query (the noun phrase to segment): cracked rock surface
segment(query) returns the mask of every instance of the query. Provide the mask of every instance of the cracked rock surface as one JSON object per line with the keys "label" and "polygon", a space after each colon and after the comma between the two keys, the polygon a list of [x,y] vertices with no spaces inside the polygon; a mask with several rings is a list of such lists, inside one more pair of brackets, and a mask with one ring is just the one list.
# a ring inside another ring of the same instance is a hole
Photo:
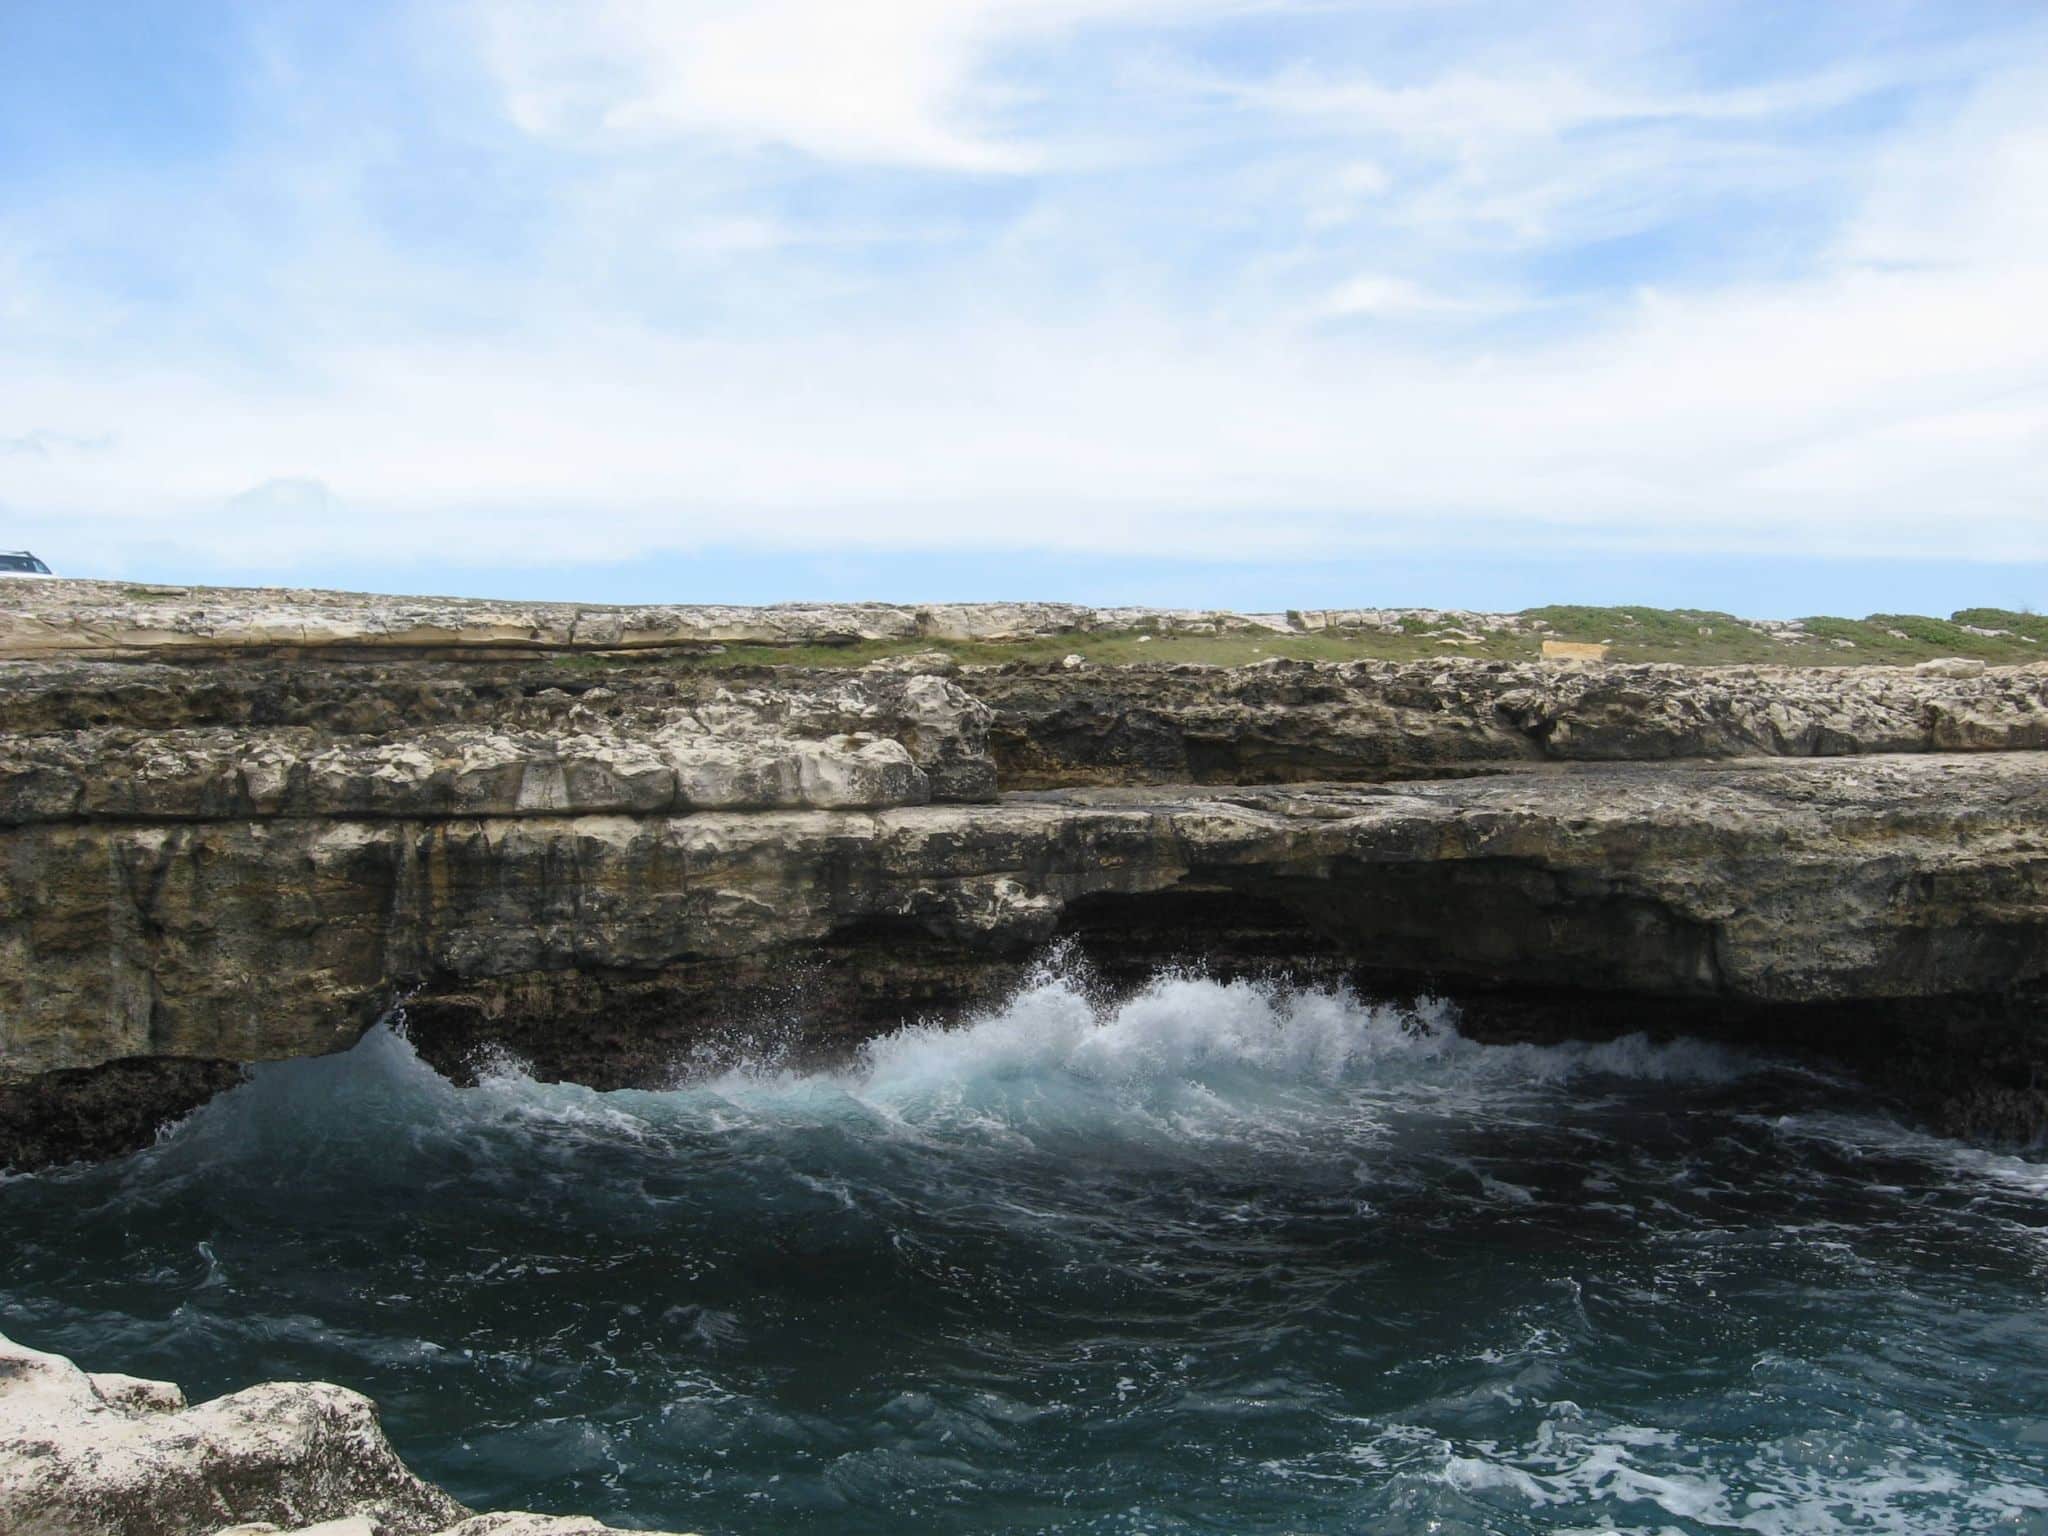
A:
{"label": "cracked rock surface", "polygon": [[[568,1034],[593,1026],[606,988],[664,1000],[664,1018],[709,1035],[773,982],[839,957],[885,982],[893,966],[941,1005],[982,995],[976,977],[1029,956],[1093,903],[1217,895],[1275,904],[1358,963],[1477,980],[1761,1002],[1842,1001],[1998,990],[2048,974],[2048,757],[2002,753],[1675,765],[1595,764],[1385,786],[1128,787],[1012,795],[992,804],[756,812],[385,816],[27,824],[5,834],[11,858],[0,875],[0,1020],[9,1064],[23,1075],[147,1056],[241,1062],[343,1049],[399,994],[539,1017]],[[886,987],[872,995],[882,1015],[905,1001]]]}
{"label": "cracked rock surface", "polygon": [[1336,778],[1421,777],[1532,761],[1660,761],[2048,749],[2048,666],[1965,668],[1957,673],[1898,668],[1694,667],[1660,664],[1593,666],[1446,659],[1427,662],[1269,662],[1245,667],[1139,666],[1093,669],[1077,677],[1046,666],[975,669],[961,681],[993,714],[988,737],[1006,788],[1147,782],[1264,783]]}
{"label": "cracked rock surface", "polygon": [[36,1351],[0,1336],[0,1536],[248,1536],[285,1531],[311,1536],[589,1536],[611,1530],[593,1521],[513,1512],[476,1515],[408,1470],[382,1433],[374,1403],[360,1394],[327,1383],[265,1383],[192,1406],[174,1384],[85,1371],[62,1356]]}

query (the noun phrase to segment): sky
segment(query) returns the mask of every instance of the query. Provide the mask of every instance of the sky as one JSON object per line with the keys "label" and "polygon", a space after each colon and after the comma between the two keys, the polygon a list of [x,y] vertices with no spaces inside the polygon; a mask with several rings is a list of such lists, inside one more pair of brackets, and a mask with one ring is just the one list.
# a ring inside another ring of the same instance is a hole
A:
{"label": "sky", "polygon": [[65,574],[621,601],[1038,598],[1263,607],[1643,601],[1782,615],[2048,604],[2048,7],[2037,0],[866,0],[0,0],[0,546],[27,545]]}

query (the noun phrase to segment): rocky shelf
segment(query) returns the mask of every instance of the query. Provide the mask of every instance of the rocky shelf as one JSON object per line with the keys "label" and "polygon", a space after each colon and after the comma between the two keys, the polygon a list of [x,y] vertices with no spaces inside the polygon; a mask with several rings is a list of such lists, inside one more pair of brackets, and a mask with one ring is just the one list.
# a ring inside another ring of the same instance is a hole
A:
{"label": "rocky shelf", "polygon": [[1688,609],[1549,607],[1508,614],[1423,608],[1345,608],[1256,613],[1039,602],[898,604],[846,603],[604,605],[48,579],[0,582],[0,657],[223,657],[318,652],[330,657],[704,656],[730,649],[825,650],[856,660],[923,643],[988,660],[1067,644],[1125,661],[1145,659],[1142,645],[1171,660],[1244,662],[1263,656],[1332,660],[1470,653],[1495,659],[1533,659],[1547,640],[1614,650],[1619,661],[1786,662],[1832,666],[1918,661],[1951,654],[2019,665],[2043,660],[2048,622],[2029,613],[1977,608],[1944,620],[1912,615],[1770,620]]}
{"label": "rocky shelf", "polygon": [[[422,1054],[458,1077],[481,1049],[511,1049],[542,1073],[607,1086],[665,1082],[771,1024],[824,1052],[906,1017],[990,1002],[1051,946],[1064,944],[1114,986],[1174,962],[1460,997],[1472,1030],[1589,1032],[1650,1024],[1764,1039],[1850,1063],[1949,1129],[2029,1137],[2048,1125],[2036,1007],[2048,957],[2048,667],[1943,660],[1908,668],[1593,666],[1465,657],[1217,666],[1031,661],[964,667],[953,654],[916,650],[855,667],[771,666],[707,653],[728,640],[807,645],[824,636],[1063,633],[1137,612],[1060,607],[591,610],[256,592],[159,601],[150,589],[21,582],[0,617],[0,951],[0,1166],[124,1151],[258,1061],[342,1049],[399,1002]],[[1147,623],[1303,625],[1304,616],[1151,616]],[[590,668],[530,653],[645,649]]]}
{"label": "rocky shelf", "polygon": [[0,1531],[28,1536],[500,1536],[618,1536],[596,1520],[512,1512],[476,1514],[407,1469],[382,1433],[375,1404],[360,1394],[328,1383],[264,1383],[192,1406],[175,1384],[112,1373],[89,1373],[64,1357],[26,1348],[0,1335]]}
{"label": "rocky shelf", "polygon": [[381,596],[307,589],[227,589],[51,579],[11,584],[0,596],[0,657],[225,655],[317,650],[329,654],[436,655],[705,650],[727,645],[825,645],[909,639],[1008,640],[1131,625],[1148,618],[1173,625],[1287,627],[1286,616],[1170,615],[1139,609],[1100,609],[1057,603],[898,605],[885,604],[679,605],[620,606],[450,598]]}

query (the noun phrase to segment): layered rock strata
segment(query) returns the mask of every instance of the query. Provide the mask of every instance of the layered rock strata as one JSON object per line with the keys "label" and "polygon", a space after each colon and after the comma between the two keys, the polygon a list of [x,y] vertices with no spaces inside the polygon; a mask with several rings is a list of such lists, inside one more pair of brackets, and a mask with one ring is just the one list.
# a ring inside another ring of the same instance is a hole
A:
{"label": "layered rock strata", "polygon": [[139,1057],[247,1062],[344,1048],[397,996],[440,1034],[508,1040],[546,1069],[602,1084],[661,1081],[744,1017],[801,1017],[816,1036],[860,1031],[922,1007],[951,1008],[988,996],[1036,950],[1121,902],[1125,924],[1196,897],[1266,914],[1302,950],[1409,976],[1773,1005],[2003,991],[2048,974],[2048,779],[2041,756],[2017,753],[1658,767],[1606,765],[1400,786],[1067,791],[1009,797],[993,805],[818,811],[249,818],[179,823],[49,822],[9,831],[0,1012],[17,1076]]}
{"label": "layered rock strata", "polygon": [[[367,594],[303,589],[225,588],[38,578],[0,583],[0,658],[181,655],[199,657],[317,652],[330,656],[514,656],[539,652],[702,652],[729,645],[780,646],[928,641],[1001,644],[1082,635],[1290,637],[1398,636],[1449,649],[1507,639],[1532,645],[1556,632],[1540,613],[1497,613],[1421,608],[1347,608],[1255,613],[1041,602],[945,603],[789,603],[760,607],[707,604],[605,605]],[[1808,654],[1854,655],[1854,641],[1809,634],[1806,622],[1701,614],[1698,635],[1730,634]],[[2038,639],[2005,629],[1956,623],[1952,635],[1973,640],[2005,640],[2021,654]],[[1639,619],[1623,611],[1602,619],[1623,640],[1641,628]],[[1909,642],[1908,632],[1889,628],[1884,637]]]}
{"label": "layered rock strata", "polygon": [[1095,783],[1266,783],[1329,779],[1418,777],[1533,761],[1664,761],[1678,759],[2048,749],[2048,666],[1827,669],[1780,667],[1699,668],[1654,664],[1585,667],[1447,659],[1422,663],[1368,662],[1332,664],[1274,661],[1245,667],[1159,666],[1070,669],[1023,665],[963,672],[963,685],[994,712],[988,738],[1007,788]]}
{"label": "layered rock strata", "polygon": [[[688,809],[693,781],[707,809],[831,804],[803,784],[801,758],[822,762],[893,740],[923,777],[848,804],[986,800],[1002,789],[1145,783],[1262,783],[1427,777],[1528,763],[2048,749],[2048,666],[1942,669],[1693,668],[1659,664],[1579,667],[1450,658],[1421,663],[1266,662],[1254,666],[959,667],[943,656],[910,656],[856,669],[626,665],[594,672],[544,663],[204,663],[17,662],[0,668],[0,825],[73,816],[215,817],[261,803],[295,814],[374,814],[376,800],[422,809],[516,812],[520,792],[550,809]],[[785,788],[750,792],[703,781],[716,764],[782,764]],[[563,786],[546,784],[548,764],[560,765]]]}
{"label": "layered rock strata", "polygon": [[188,587],[40,579],[0,587],[0,659],[68,656],[218,656],[316,650],[329,655],[513,655],[530,652],[700,650],[735,644],[795,645],[907,640],[1012,641],[1064,634],[1144,628],[1159,633],[1307,633],[1366,621],[1362,615],[1261,614],[1094,607],[1066,603],[895,604],[667,605],[618,606],[426,597],[387,597],[321,590]]}
{"label": "layered rock strata", "polygon": [[[260,1060],[341,1049],[399,1000],[427,1057],[452,1070],[487,1046],[511,1047],[542,1071],[603,1085],[660,1082],[753,1029],[782,1028],[813,1048],[990,998],[1049,944],[1071,939],[1107,972],[1181,959],[1418,987],[1684,1005],[1696,1025],[1853,1045],[1857,1031],[1814,1010],[1864,1007],[1907,1029],[1958,999],[2017,1018],[2048,967],[2043,753],[2048,751],[2048,668],[1703,669],[1492,662],[960,667],[943,655],[898,657],[859,670],[740,667],[660,656],[597,664],[494,658],[507,606],[344,602],[334,594],[241,594],[222,611],[34,582],[39,596],[0,605],[0,645],[44,653],[0,669],[0,1166],[121,1150]],[[768,630],[784,638],[970,619],[881,610],[682,610],[698,639]],[[527,648],[610,644],[581,610],[534,610]],[[968,615],[988,628],[1091,621],[1084,612],[1026,605]],[[2039,1051],[2008,1030],[1993,1086],[2029,1083]],[[340,626],[294,634],[272,609]]]}
{"label": "layered rock strata", "polygon": [[357,1393],[327,1383],[266,1383],[192,1406],[173,1383],[85,1371],[61,1356],[31,1350],[0,1335],[0,1536],[262,1536],[285,1531],[314,1536],[605,1536],[611,1529],[589,1520],[516,1513],[476,1515],[407,1469],[384,1437],[373,1402]]}
{"label": "layered rock strata", "polygon": [[[542,677],[508,690],[458,676],[352,679],[314,696],[264,697],[259,679],[244,671],[241,689],[203,681],[174,668],[25,667],[0,678],[0,701],[11,729],[0,741],[0,826],[72,821],[184,821],[250,818],[674,812],[806,808],[861,808],[994,798],[996,773],[985,749],[988,709],[941,677],[826,673],[769,687],[706,677],[648,683],[630,692]],[[213,697],[194,700],[186,690],[211,686]]]}

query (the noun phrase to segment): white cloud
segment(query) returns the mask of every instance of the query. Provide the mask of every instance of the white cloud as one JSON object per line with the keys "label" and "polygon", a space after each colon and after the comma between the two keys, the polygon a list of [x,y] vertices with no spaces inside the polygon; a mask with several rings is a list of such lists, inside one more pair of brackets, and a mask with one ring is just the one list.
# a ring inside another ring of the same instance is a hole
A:
{"label": "white cloud", "polygon": [[1657,71],[1634,54],[1557,60],[1538,38],[1499,43],[1494,57],[1394,86],[1369,76],[1289,65],[1257,79],[1209,73],[1179,77],[1184,90],[1373,152],[1360,185],[1318,188],[1305,218],[1310,230],[1338,228],[1369,205],[1383,225],[1500,248],[1503,243],[1527,247],[1630,233],[1721,190],[1778,191],[1826,183],[1836,168],[1819,147],[1799,140],[1791,125],[1898,85],[1904,65],[1839,67],[1763,85],[1709,90],[1644,82]]}
{"label": "white cloud", "polygon": [[[1047,164],[987,84],[1009,48],[1093,23],[1173,14],[1165,0],[916,0],[881,6],[506,2],[486,8],[499,80],[528,130],[576,146],[578,172],[539,207],[537,256],[437,271],[350,202],[378,167],[319,179],[314,241],[282,245],[216,332],[259,332],[275,366],[161,326],[32,249],[34,213],[0,220],[0,441],[105,441],[96,453],[0,452],[0,499],[32,546],[69,520],[99,548],[165,544],[247,563],[411,554],[451,562],[617,558],[704,545],[1065,550],[1311,560],[1395,545],[1867,552],[2048,556],[2048,229],[2041,224],[2048,93],[2022,59],[1963,106],[1906,123],[1892,153],[1699,139],[1672,124],[1753,124],[1847,97],[1864,75],[1712,95],[1594,85],[1597,72],[1460,68],[1400,89],[1280,72],[1189,135],[1186,166],[1059,181],[1054,167],[981,226],[942,199],[863,205],[837,182],[829,214],[757,191],[746,166],[708,189],[696,138],[790,147],[822,160],[989,172]],[[1638,227],[1718,174],[1773,188],[1846,173],[1842,222],[1779,267],[1514,313],[1524,248]],[[1255,128],[1314,120],[1312,143],[1252,144]],[[1221,134],[1241,153],[1228,180],[1203,157]],[[7,274],[45,286],[10,310]],[[910,258],[890,243],[936,230]]]}
{"label": "white cloud", "polygon": [[1318,179],[1307,215],[1308,226],[1313,230],[1334,230],[1356,219],[1372,201],[1384,195],[1392,185],[1392,178],[1381,165],[1369,161],[1355,161],[1337,168],[1334,174]]}
{"label": "white cloud", "polygon": [[1472,301],[1459,299],[1425,289],[1409,279],[1378,273],[1363,273],[1344,281],[1326,296],[1320,312],[1333,318],[1468,313],[1480,307]]}
{"label": "white cloud", "polygon": [[616,141],[701,133],[749,144],[787,146],[825,160],[903,165],[982,173],[1018,173],[1041,165],[1042,150],[1003,129],[1002,110],[1018,98],[980,76],[985,60],[1002,44],[1051,37],[1088,24],[1145,16],[1167,19],[1218,8],[1219,0],[704,0],[685,5],[663,0],[481,0],[478,12],[513,118],[532,133]]}
{"label": "white cloud", "polygon": [[1219,82],[1211,88],[1263,110],[1373,124],[1414,142],[1449,148],[1465,156],[1483,156],[1506,144],[1561,137],[1575,130],[1607,123],[1755,121],[1841,105],[1884,84],[1883,77],[1862,71],[1834,70],[1776,86],[1733,88],[1724,91],[1615,89],[1574,71],[1541,66],[1506,74],[1457,69],[1417,85],[1391,87],[1369,79],[1335,79],[1295,68],[1259,82]]}
{"label": "white cloud", "polygon": [[[2048,359],[2048,271],[1857,271],[1741,292],[1642,300],[1603,335],[1465,359],[1414,342],[1362,345],[1244,330],[1201,337],[1142,311],[1091,316],[1058,330],[985,314],[951,331],[713,343],[602,329],[543,344],[367,347],[332,356],[325,390],[287,399],[190,377],[17,373],[0,382],[0,421],[35,403],[53,421],[121,419],[121,450],[87,466],[15,460],[0,468],[0,499],[59,507],[199,546],[228,534],[278,556],[487,548],[496,559],[590,558],[706,544],[1034,547],[1227,557],[1318,557],[1488,528],[1489,547],[1613,544],[1673,549],[1819,549],[2048,558]],[[278,516],[276,499],[210,512],[241,487],[267,480],[325,481],[349,515]]]}
{"label": "white cloud", "polygon": [[88,455],[104,453],[113,446],[108,437],[86,438],[42,430],[33,430],[12,436],[0,436],[0,456],[23,455],[46,460],[63,455]]}
{"label": "white cloud", "polygon": [[1919,131],[1895,143],[1869,173],[1870,194],[1860,215],[1839,241],[1840,259],[1864,263],[1917,265],[2000,264],[2041,259],[2048,246],[2048,160],[2048,113],[2041,100],[2048,87],[2048,68],[2035,67],[1993,77],[1949,120],[1916,124]]}
{"label": "white cloud", "polygon": [[754,142],[788,145],[825,158],[931,165],[975,172],[1025,169],[1030,156],[961,120],[960,86],[976,58],[977,32],[989,7],[960,0],[892,0],[889,4],[847,5],[811,0],[750,0],[683,7],[646,0],[600,0],[583,6],[489,4],[485,9],[515,114],[529,130],[596,133],[629,138],[706,130]]}

